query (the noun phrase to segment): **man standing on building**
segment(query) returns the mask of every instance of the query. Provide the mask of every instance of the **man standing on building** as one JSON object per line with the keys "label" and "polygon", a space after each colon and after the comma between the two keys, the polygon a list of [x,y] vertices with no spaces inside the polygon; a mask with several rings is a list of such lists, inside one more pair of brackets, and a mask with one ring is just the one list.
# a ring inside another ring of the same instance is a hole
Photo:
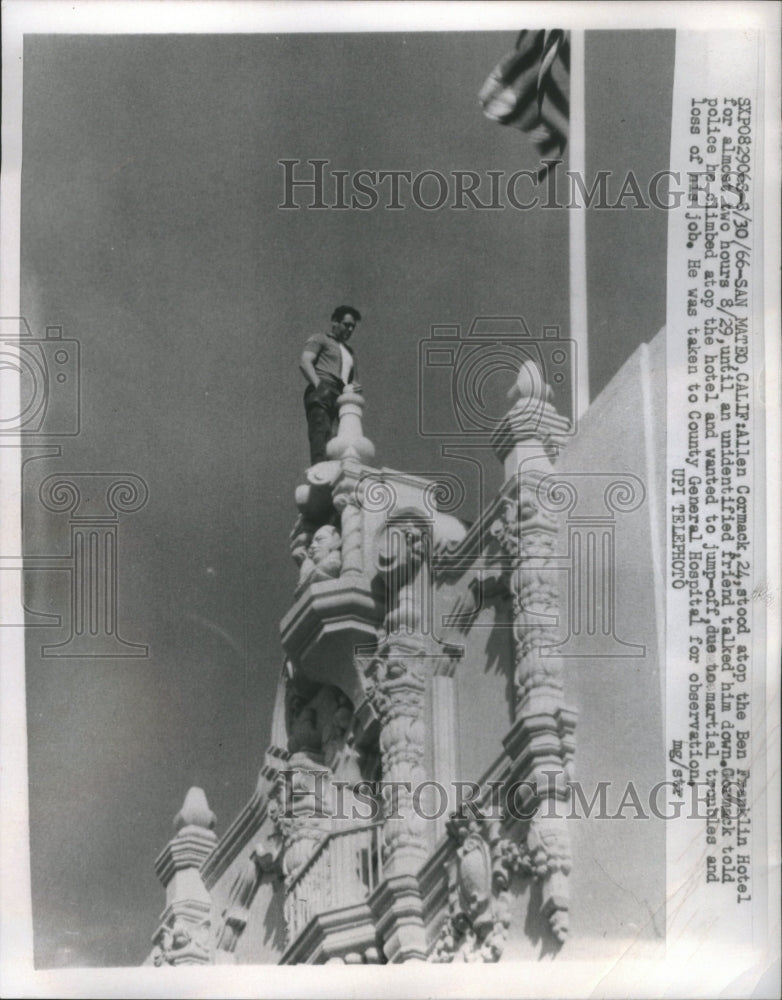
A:
{"label": "man standing on building", "polygon": [[331,317],[331,332],[324,334],[315,334],[306,341],[301,357],[300,369],[308,383],[304,396],[312,465],[326,460],[326,443],[336,434],[338,417],[337,399],[348,384],[352,383],[355,390],[361,388],[353,381],[358,376],[353,351],[346,345],[361,318],[359,311],[351,306],[343,305],[335,309]]}

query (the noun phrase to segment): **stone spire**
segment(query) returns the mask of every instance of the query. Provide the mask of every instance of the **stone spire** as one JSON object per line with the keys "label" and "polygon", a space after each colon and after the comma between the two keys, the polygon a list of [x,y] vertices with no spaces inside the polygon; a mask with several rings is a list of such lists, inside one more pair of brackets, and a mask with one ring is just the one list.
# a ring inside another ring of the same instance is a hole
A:
{"label": "stone spire", "polygon": [[202,964],[210,962],[211,953],[210,937],[211,898],[200,875],[200,869],[217,844],[217,837],[214,831],[216,818],[209,806],[203,788],[193,787],[188,791],[182,807],[173,821],[176,833],[156,859],[155,871],[166,890],[166,906],[154,939],[155,946],[154,961],[156,965]]}

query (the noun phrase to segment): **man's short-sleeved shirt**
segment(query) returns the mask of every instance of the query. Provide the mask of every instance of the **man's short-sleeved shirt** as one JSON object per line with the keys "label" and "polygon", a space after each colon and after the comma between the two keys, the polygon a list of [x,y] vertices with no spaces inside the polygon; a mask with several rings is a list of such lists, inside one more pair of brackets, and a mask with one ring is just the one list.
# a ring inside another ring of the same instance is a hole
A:
{"label": "man's short-sleeved shirt", "polygon": [[[348,347],[327,334],[314,334],[306,342],[303,350],[316,355],[314,366],[316,373],[320,376],[326,375],[346,383],[356,378],[356,366],[352,351]],[[350,363],[347,373],[343,373],[343,350],[348,352]]]}

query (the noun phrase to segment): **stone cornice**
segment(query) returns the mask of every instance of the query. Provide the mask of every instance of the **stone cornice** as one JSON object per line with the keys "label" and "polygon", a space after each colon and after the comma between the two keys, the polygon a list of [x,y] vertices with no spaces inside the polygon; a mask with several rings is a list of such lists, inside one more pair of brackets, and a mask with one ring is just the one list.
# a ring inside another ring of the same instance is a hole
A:
{"label": "stone cornice", "polygon": [[301,963],[316,964],[347,952],[361,952],[377,945],[377,936],[371,911],[366,901],[314,916],[286,950],[280,960],[280,965],[293,965]]}
{"label": "stone cornice", "polygon": [[566,764],[572,756],[577,715],[576,711],[568,706],[561,705],[547,710],[542,705],[539,711],[532,710],[520,717],[502,740],[514,777],[528,778],[543,765],[550,761],[555,766]]}
{"label": "stone cornice", "polygon": [[177,871],[192,868],[200,869],[204,861],[213,851],[217,842],[217,837],[213,832],[197,826],[185,826],[164,848],[154,863],[155,871],[163,885],[167,886]]}
{"label": "stone cornice", "polygon": [[313,643],[326,624],[341,623],[348,625],[355,620],[358,627],[367,631],[380,625],[383,619],[384,611],[383,605],[372,596],[370,581],[364,577],[352,576],[347,579],[343,577],[314,583],[308,586],[281,621],[280,628],[283,643],[289,655],[296,656]]}

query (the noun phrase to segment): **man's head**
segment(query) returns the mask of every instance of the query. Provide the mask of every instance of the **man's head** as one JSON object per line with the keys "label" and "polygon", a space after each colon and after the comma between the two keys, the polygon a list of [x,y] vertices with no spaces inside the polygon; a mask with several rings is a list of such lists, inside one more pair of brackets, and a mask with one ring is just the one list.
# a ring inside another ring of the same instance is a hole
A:
{"label": "man's head", "polygon": [[347,341],[351,336],[357,324],[361,319],[361,315],[359,311],[351,306],[343,305],[337,307],[333,312],[331,317],[332,327],[332,334],[338,341],[343,342]]}
{"label": "man's head", "polygon": [[337,529],[329,525],[324,525],[314,533],[309,549],[310,558],[317,564],[327,557],[332,551],[336,551],[341,546],[341,537]]}

